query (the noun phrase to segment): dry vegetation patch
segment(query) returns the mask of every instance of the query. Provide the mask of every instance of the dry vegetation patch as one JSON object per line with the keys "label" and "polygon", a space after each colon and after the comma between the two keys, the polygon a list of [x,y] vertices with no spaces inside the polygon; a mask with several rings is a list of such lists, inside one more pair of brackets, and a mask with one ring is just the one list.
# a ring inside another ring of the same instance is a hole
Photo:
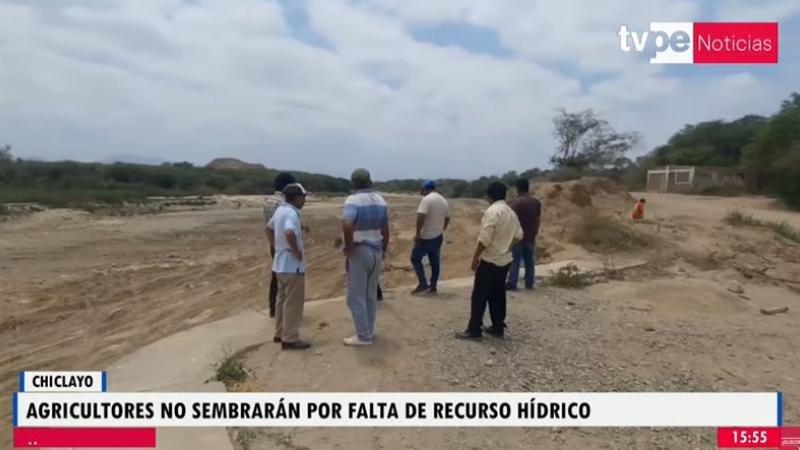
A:
{"label": "dry vegetation patch", "polygon": [[756,218],[751,215],[738,210],[730,210],[725,217],[725,222],[733,226],[745,226],[766,228],[771,230],[777,235],[794,242],[800,243],[800,230],[793,227],[787,222],[763,221]]}
{"label": "dry vegetation patch", "polygon": [[625,252],[632,252],[655,247],[657,243],[657,238],[617,219],[599,214],[597,210],[590,210],[581,216],[579,225],[575,229],[571,237],[572,241],[588,250],[602,253]]}

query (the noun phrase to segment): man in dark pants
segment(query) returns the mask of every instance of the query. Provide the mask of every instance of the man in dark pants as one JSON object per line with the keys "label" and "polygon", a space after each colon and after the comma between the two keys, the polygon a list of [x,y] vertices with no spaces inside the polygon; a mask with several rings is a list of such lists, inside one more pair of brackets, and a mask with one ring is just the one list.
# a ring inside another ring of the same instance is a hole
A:
{"label": "man in dark pants", "polygon": [[520,262],[524,262],[525,274],[525,289],[533,289],[535,270],[535,241],[540,227],[541,209],[541,202],[530,194],[528,179],[520,178],[515,183],[517,197],[508,204],[516,214],[523,230],[523,239],[512,247],[512,262],[507,283],[507,290],[516,290],[519,276]]}
{"label": "man in dark pants", "polygon": [[[481,339],[483,331],[501,339],[504,335],[506,311],[506,278],[512,259],[510,247],[523,238],[523,232],[516,214],[505,202],[507,187],[499,182],[492,182],[487,189],[487,196],[491,205],[483,215],[478,240],[471,267],[475,273],[471,304],[470,318],[466,331],[455,333],[458,339]],[[488,303],[492,323],[490,327],[483,328],[483,317]]]}
{"label": "man in dark pants", "polygon": [[[267,225],[272,218],[275,212],[285,201],[285,197],[283,191],[286,186],[296,182],[295,178],[291,173],[283,172],[277,175],[274,180],[274,193],[266,199],[264,207],[264,216],[265,232],[269,237],[269,229]],[[274,270],[272,270],[268,296],[269,306],[269,314],[271,318],[275,318],[275,313],[278,288],[278,279]],[[275,252],[275,248],[271,244],[270,249],[271,262],[274,260]]]}

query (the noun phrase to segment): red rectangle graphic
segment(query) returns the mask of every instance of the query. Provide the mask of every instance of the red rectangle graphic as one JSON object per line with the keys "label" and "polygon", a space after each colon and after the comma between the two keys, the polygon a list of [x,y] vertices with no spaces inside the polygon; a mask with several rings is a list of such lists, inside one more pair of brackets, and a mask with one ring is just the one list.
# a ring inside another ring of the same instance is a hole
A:
{"label": "red rectangle graphic", "polygon": [[19,428],[14,428],[13,442],[15,448],[77,447],[96,448],[100,447],[117,448],[152,448],[156,446],[155,428]]}
{"label": "red rectangle graphic", "polygon": [[717,429],[717,447],[722,448],[775,448],[780,445],[781,437],[781,432],[780,428],[774,427],[724,427]]}
{"label": "red rectangle graphic", "polygon": [[778,62],[778,22],[694,22],[693,27],[693,63],[739,64],[744,63],[761,63],[766,64]]}
{"label": "red rectangle graphic", "polygon": [[800,427],[781,427],[781,443],[780,450],[797,450],[800,446]]}

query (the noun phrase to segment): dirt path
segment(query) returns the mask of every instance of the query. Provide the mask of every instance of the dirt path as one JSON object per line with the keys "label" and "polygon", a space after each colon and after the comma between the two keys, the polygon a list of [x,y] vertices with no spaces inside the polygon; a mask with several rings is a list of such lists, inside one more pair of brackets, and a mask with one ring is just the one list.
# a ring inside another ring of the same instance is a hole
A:
{"label": "dirt path", "polygon": [[[402,292],[390,292],[379,313],[376,344],[370,349],[345,348],[340,342],[353,328],[344,303],[334,302],[312,308],[304,321],[303,333],[314,341],[315,348],[306,353],[282,352],[270,342],[248,356],[246,363],[256,376],[249,388],[262,391],[318,391],[322,392],[425,391],[458,392],[525,391],[784,391],[786,399],[800,398],[800,362],[794,357],[800,349],[800,330],[794,326],[798,314],[768,317],[759,315],[757,305],[744,305],[735,295],[709,281],[675,280],[656,282],[624,282],[597,285],[586,291],[567,291],[551,288],[512,294],[509,303],[508,337],[504,342],[487,337],[480,343],[456,341],[451,333],[463,327],[467,318],[469,288],[442,288],[438,298],[409,297]],[[376,449],[429,448],[642,449],[714,449],[715,435],[712,429],[436,429],[239,429],[234,435],[240,449],[264,449],[369,448]],[[798,402],[786,401],[785,422],[800,422]],[[666,288],[673,289],[648,300],[643,298]],[[685,283],[692,283],[684,289],[674,288]],[[714,290],[710,297],[704,289]]]}

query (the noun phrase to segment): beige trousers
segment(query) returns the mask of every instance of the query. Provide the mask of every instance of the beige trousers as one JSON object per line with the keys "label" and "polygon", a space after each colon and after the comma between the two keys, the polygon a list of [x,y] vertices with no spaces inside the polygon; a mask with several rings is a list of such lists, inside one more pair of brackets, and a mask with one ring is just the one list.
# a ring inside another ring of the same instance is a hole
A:
{"label": "beige trousers", "polygon": [[299,331],[302,319],[305,298],[304,287],[304,283],[305,279],[304,274],[291,274],[277,273],[278,285],[275,320],[275,337],[279,338],[286,343],[299,341]]}

